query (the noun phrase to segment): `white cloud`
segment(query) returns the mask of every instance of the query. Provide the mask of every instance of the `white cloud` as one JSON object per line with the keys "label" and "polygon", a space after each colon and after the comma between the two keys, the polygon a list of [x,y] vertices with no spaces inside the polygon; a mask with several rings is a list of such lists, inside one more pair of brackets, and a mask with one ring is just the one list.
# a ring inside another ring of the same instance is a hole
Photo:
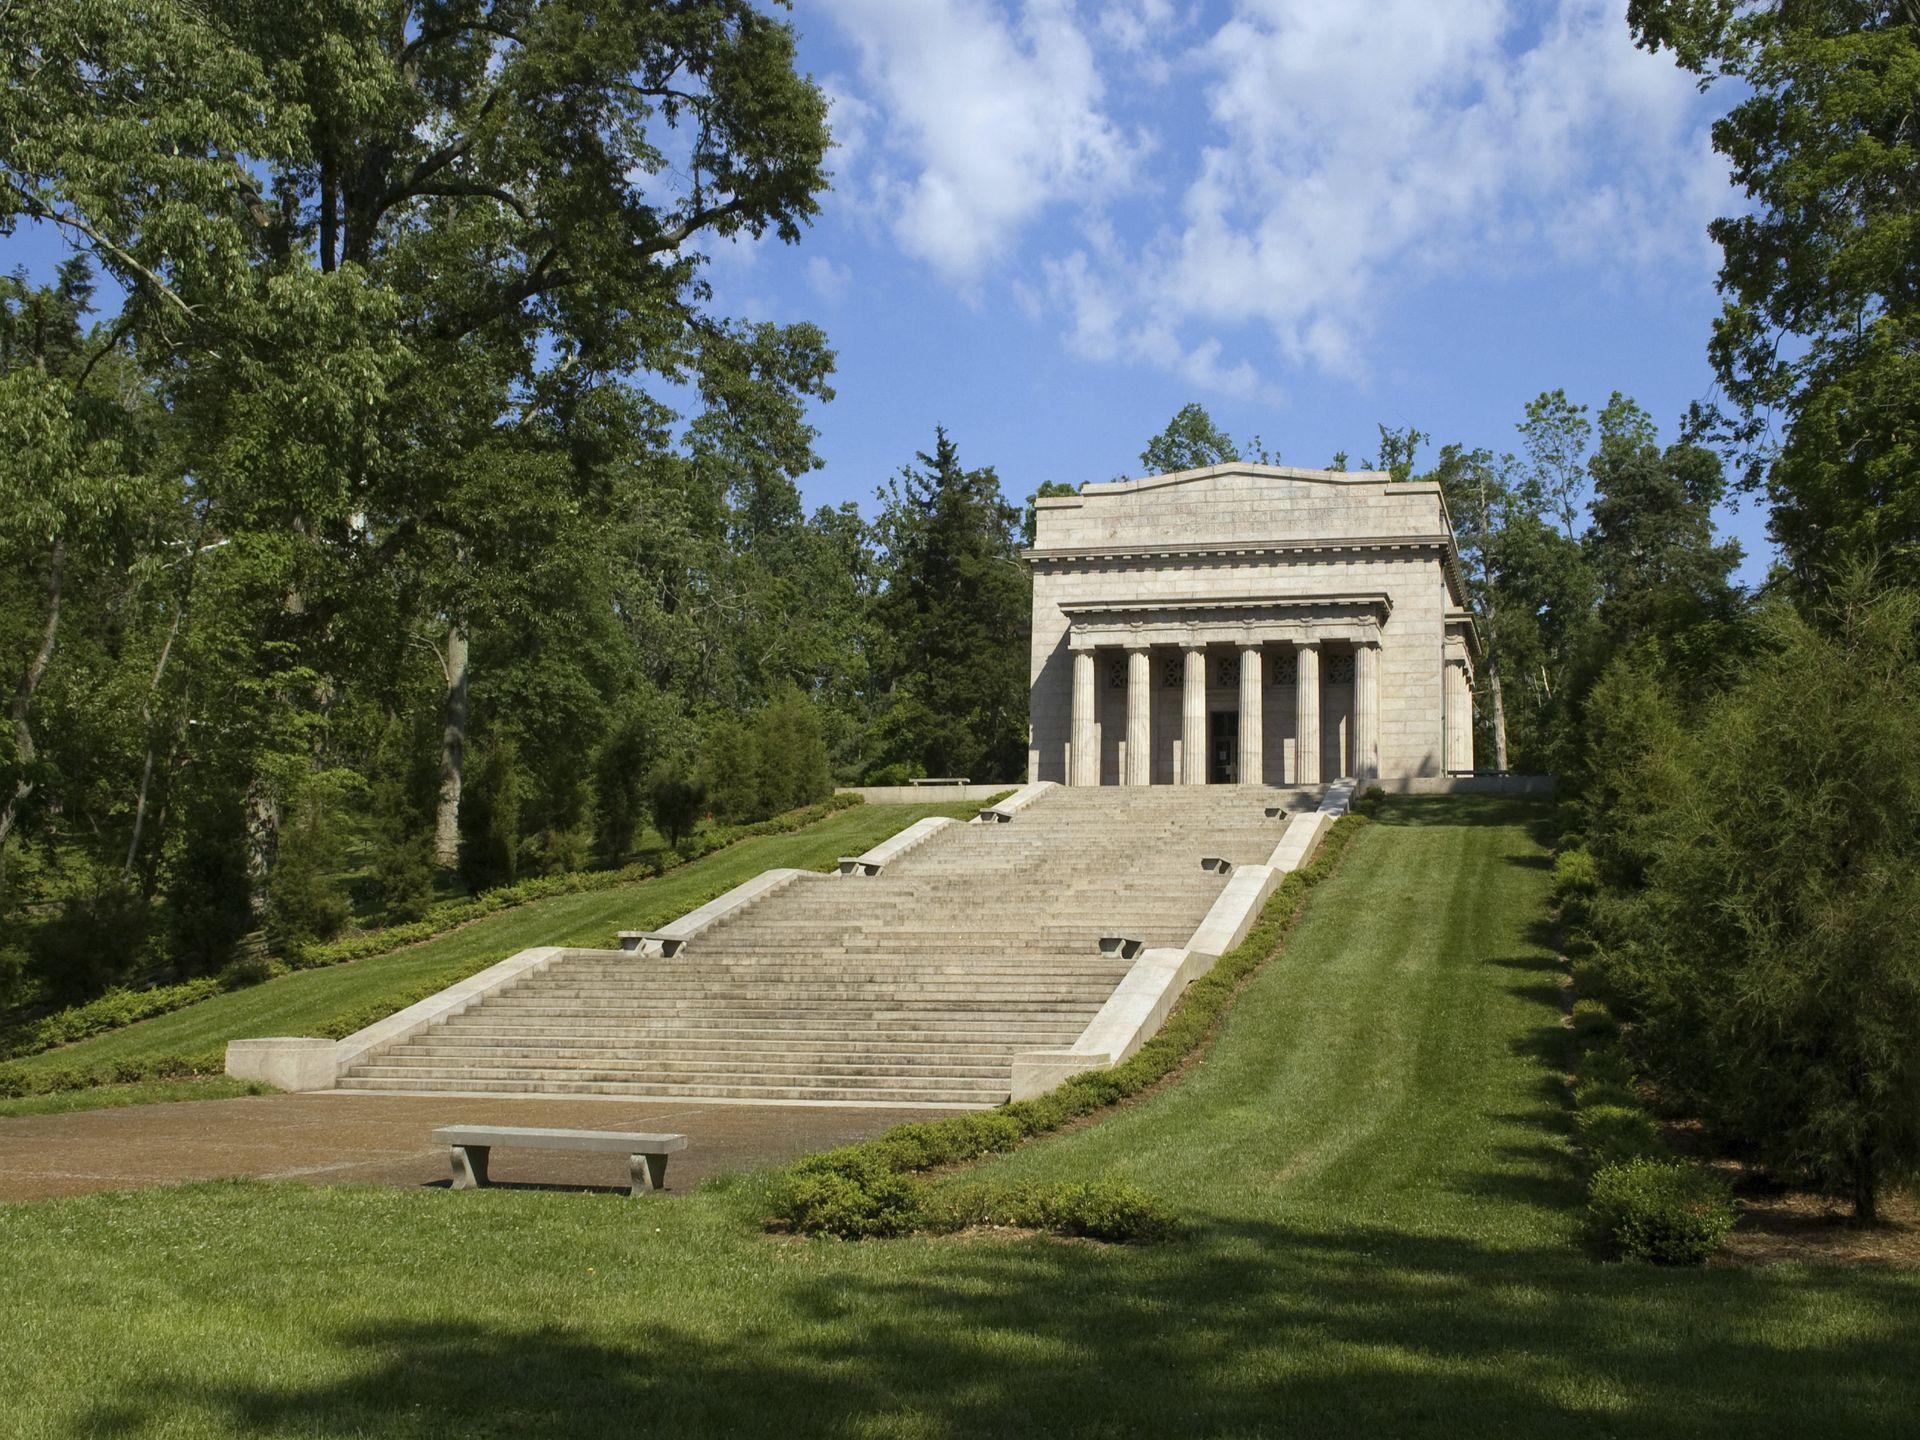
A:
{"label": "white cloud", "polygon": [[860,134],[864,143],[880,131],[865,183],[869,200],[883,209],[900,246],[958,282],[971,282],[1011,248],[1020,232],[1054,202],[1102,199],[1128,183],[1133,148],[1103,111],[1103,86],[1092,49],[1067,0],[1027,0],[1012,17],[983,0],[826,0],[855,42],[869,102],[883,120]]}
{"label": "white cloud", "polygon": [[[871,149],[867,192],[882,204],[899,245],[967,286],[998,259],[1017,298],[1059,316],[1070,352],[1100,362],[1148,362],[1208,387],[1246,393],[1288,366],[1363,376],[1372,337],[1397,299],[1424,283],[1496,284],[1516,269],[1559,263],[1635,278],[1678,266],[1690,284],[1712,261],[1703,223],[1730,203],[1723,164],[1709,151],[1706,104],[1672,64],[1633,49],[1617,0],[1379,0],[1364,6],[1313,0],[1237,0],[1210,31],[1167,0],[1027,0],[1011,11],[980,0],[830,0],[858,45]],[[1140,72],[1144,56],[1176,80],[1165,88],[1123,86],[1115,76]]]}
{"label": "white cloud", "polygon": [[852,276],[850,269],[843,265],[837,265],[823,255],[815,255],[807,262],[806,273],[809,286],[820,299],[829,303],[836,302],[845,295],[851,284]]}

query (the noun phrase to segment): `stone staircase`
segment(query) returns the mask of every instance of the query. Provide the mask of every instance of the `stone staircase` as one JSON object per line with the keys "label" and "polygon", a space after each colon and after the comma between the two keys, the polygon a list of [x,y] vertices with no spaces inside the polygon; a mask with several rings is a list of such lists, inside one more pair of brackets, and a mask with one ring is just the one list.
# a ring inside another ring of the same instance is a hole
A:
{"label": "stone staircase", "polygon": [[1225,875],[1202,868],[1203,856],[1249,865],[1266,861],[1286,821],[1267,810],[1312,808],[1308,793],[1252,787],[1052,790],[1008,824],[953,825],[872,877],[807,876],[704,931],[669,958],[643,958],[617,951],[571,951],[548,968],[350,1068],[339,1088],[358,1091],[561,1094],[983,1107],[1007,1099],[1013,1055],[1072,1043],[1133,963],[1101,950],[1102,937],[1121,937],[1150,946],[1183,946],[1225,884]]}

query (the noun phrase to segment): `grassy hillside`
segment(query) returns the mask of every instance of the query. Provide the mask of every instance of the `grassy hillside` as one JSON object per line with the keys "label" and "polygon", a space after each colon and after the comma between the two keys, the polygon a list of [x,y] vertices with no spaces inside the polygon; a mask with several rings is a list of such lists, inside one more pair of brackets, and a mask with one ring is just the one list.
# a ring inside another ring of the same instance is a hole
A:
{"label": "grassy hillside", "polygon": [[612,946],[619,929],[653,929],[771,867],[829,870],[841,855],[859,853],[921,818],[933,815],[971,816],[978,805],[861,805],[794,833],[750,838],[657,878],[626,886],[531,902],[401,951],[348,964],[295,973],[207,1000],[185,1009],[17,1062],[27,1070],[102,1066],[163,1055],[206,1056],[221,1050],[229,1039],[251,1036],[324,1034],[343,1025],[365,1024],[531,945]]}
{"label": "grassy hillside", "polygon": [[635,1433],[915,1436],[1215,1434],[1448,1436],[1907,1436],[1920,1401],[1920,1274],[1797,1267],[1664,1271],[1597,1264],[1575,1239],[1576,1187],[1553,1068],[1559,1039],[1551,960],[1539,934],[1548,876],[1525,803],[1452,800],[1391,805],[1312,899],[1284,954],[1251,984],[1203,1061],[1176,1084],[1114,1118],[983,1167],[989,1175],[1128,1175],[1175,1202],[1188,1224],[1181,1240],[1144,1250],[991,1235],[859,1244],[784,1241],[756,1231],[765,1182],[738,1178],[674,1200],[502,1190],[466,1194],[228,1184],[0,1208],[0,1243],[13,1275],[0,1381],[15,1432],[575,1437]]}

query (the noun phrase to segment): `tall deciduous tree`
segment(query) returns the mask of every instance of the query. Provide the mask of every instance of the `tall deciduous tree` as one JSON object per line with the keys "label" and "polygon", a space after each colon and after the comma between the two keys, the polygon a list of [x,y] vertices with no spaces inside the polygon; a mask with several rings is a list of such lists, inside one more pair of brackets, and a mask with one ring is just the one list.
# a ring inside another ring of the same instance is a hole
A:
{"label": "tall deciduous tree", "polygon": [[1177,411],[1163,431],[1150,439],[1139,457],[1147,475],[1165,474],[1206,467],[1243,458],[1240,449],[1229,435],[1219,428],[1207,410],[1197,402],[1190,402]]}
{"label": "tall deciduous tree", "polygon": [[22,814],[41,780],[36,705],[61,638],[72,573],[93,558],[82,552],[103,542],[112,519],[129,501],[144,455],[138,411],[145,396],[138,387],[116,388],[112,381],[126,379],[117,335],[86,332],[92,285],[88,266],[77,259],[63,266],[56,285],[34,288],[17,276],[0,279],[0,574],[0,663],[5,664],[7,730],[0,758],[0,890],[4,889],[10,845]]}
{"label": "tall deciduous tree", "polygon": [[1710,225],[1723,253],[1719,282],[1725,302],[1709,352],[1722,385],[1740,414],[1734,435],[1745,445],[1744,483],[1772,500],[1770,529],[1799,585],[1816,591],[1853,559],[1878,556],[1903,583],[1920,583],[1920,270],[1920,10],[1914,0],[1631,0],[1627,14],[1637,40],[1652,50],[1667,49],[1705,85],[1731,79],[1742,96],[1714,129],[1714,142],[1752,206]]}
{"label": "tall deciduous tree", "polygon": [[[441,833],[459,799],[475,616],[489,589],[472,505],[476,454],[531,415],[568,427],[597,393],[637,370],[681,382],[739,369],[739,396],[798,381],[737,366],[738,338],[709,309],[697,245],[741,234],[796,239],[824,185],[825,105],[818,88],[795,71],[792,32],[745,0],[603,6],[580,0],[356,0],[287,9],[226,0],[48,0],[0,9],[0,226],[32,220],[67,234],[130,292],[116,326],[163,389],[195,459],[194,494],[206,530],[244,559],[266,709],[285,712],[251,743],[254,830],[271,831],[273,751],[302,745],[357,666],[349,615],[370,610],[367,594],[402,585],[410,608],[437,628],[443,687]],[[555,489],[551,504],[591,509],[611,494],[577,458],[520,472]]]}

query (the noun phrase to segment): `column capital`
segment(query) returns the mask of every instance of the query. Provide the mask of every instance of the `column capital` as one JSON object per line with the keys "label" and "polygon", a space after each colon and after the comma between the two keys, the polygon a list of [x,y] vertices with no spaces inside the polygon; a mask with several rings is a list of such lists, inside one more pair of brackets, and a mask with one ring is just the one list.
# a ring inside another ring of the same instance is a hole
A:
{"label": "column capital", "polygon": [[1121,648],[1130,653],[1150,651],[1152,644],[1151,636],[1141,633],[1135,632],[1125,636],[1121,643]]}
{"label": "column capital", "polygon": [[1237,648],[1243,652],[1250,651],[1258,651],[1264,648],[1266,641],[1256,637],[1243,637],[1235,642]]}
{"label": "column capital", "polygon": [[1296,649],[1305,650],[1318,650],[1322,643],[1317,635],[1309,635],[1296,640],[1294,644]]}
{"label": "column capital", "polygon": [[1068,647],[1074,654],[1093,654],[1099,647],[1094,638],[1076,629],[1068,631]]}

